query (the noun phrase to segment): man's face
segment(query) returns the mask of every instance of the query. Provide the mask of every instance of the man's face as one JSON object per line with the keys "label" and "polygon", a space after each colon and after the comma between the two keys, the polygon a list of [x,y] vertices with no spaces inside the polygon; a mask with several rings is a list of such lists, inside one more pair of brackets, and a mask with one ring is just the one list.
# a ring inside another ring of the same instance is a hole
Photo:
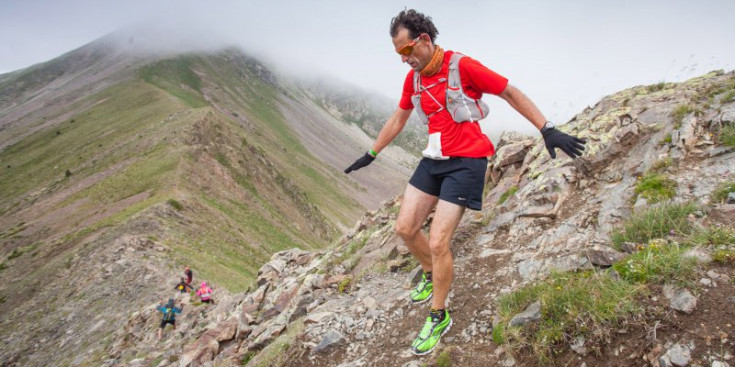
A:
{"label": "man's face", "polygon": [[401,57],[401,61],[406,63],[414,70],[418,72],[422,70],[430,61],[433,55],[431,46],[428,35],[424,34],[419,36],[418,40],[411,38],[409,32],[406,28],[400,28],[396,36],[392,39],[395,49],[397,50],[416,41],[410,54],[406,55],[398,55]]}

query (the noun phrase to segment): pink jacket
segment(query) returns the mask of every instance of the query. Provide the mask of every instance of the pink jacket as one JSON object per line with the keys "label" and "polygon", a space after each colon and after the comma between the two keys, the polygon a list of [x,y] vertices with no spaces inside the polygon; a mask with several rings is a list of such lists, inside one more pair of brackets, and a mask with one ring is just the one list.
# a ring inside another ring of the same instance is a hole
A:
{"label": "pink jacket", "polygon": [[213,291],[211,288],[207,287],[203,287],[198,290],[197,290],[196,294],[201,297],[202,300],[209,300]]}

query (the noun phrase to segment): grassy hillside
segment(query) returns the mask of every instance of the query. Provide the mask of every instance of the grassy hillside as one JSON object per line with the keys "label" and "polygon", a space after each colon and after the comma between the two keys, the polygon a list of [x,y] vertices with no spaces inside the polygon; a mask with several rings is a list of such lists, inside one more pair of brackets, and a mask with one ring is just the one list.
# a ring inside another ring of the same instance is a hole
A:
{"label": "grassy hillside", "polygon": [[0,153],[4,179],[0,181],[1,246],[5,254],[35,244],[35,255],[23,260],[5,261],[5,267],[41,266],[39,277],[55,273],[50,257],[59,255],[59,250],[49,251],[43,249],[53,243],[71,257],[89,234],[101,230],[112,231],[135,216],[148,215],[157,207],[171,207],[179,216],[162,218],[162,228],[140,233],[172,248],[174,262],[190,264],[203,276],[233,291],[243,290],[253,279],[257,270],[274,252],[293,247],[314,248],[325,246],[336,233],[335,226],[349,226],[358,213],[358,205],[341,192],[338,172],[323,165],[308,152],[290,130],[279,110],[279,100],[286,97],[283,91],[263,76],[262,68],[253,60],[234,53],[216,56],[189,55],[150,63],[138,70],[137,77],[118,84],[54,113],[73,116],[59,124],[43,128]]}

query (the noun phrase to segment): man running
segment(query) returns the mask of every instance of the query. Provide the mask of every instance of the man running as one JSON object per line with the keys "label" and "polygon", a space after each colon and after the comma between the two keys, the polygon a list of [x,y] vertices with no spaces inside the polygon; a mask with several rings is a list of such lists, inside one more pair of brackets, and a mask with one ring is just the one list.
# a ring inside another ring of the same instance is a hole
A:
{"label": "man running", "polygon": [[160,342],[162,336],[162,332],[166,325],[170,323],[175,331],[176,327],[176,314],[180,314],[183,309],[183,303],[176,307],[174,303],[174,299],[171,297],[165,305],[158,304],[157,310],[163,314],[161,322],[159,326],[157,337]]}
{"label": "man running", "polygon": [[[505,78],[471,58],[452,51],[445,51],[435,43],[438,32],[430,18],[414,10],[404,10],[391,20],[390,31],[393,44],[402,61],[412,67],[406,77],[399,106],[385,124],[370,150],[346,169],[345,173],[367,166],[402,130],[414,107],[418,116],[428,126],[429,140],[422,159],[406,187],[395,230],[421,264],[423,272],[421,280],[410,295],[412,303],[421,303],[431,300],[431,307],[424,325],[411,347],[413,354],[422,355],[431,352],[441,337],[451,327],[452,319],[444,307],[453,277],[453,260],[449,243],[466,209],[481,210],[487,158],[495,153],[493,144],[481,130],[478,120],[486,117],[488,110],[481,97],[487,93],[499,96],[541,131],[547,149],[552,158],[556,158],[555,148],[559,148],[572,158],[581,155],[585,141],[559,131],[548,121],[531,100]],[[421,231],[422,225],[434,208],[435,212],[428,238]]]}

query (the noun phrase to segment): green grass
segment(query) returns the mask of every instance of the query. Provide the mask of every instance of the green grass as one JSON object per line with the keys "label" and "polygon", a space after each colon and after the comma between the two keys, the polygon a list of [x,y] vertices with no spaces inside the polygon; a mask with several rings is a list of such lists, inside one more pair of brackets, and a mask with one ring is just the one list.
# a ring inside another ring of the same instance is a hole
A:
{"label": "green grass", "polygon": [[[499,316],[501,321],[493,330],[493,341],[507,344],[511,354],[530,349],[542,365],[546,365],[553,360],[555,350],[563,350],[558,345],[577,336],[583,335],[589,340],[601,340],[619,322],[640,309],[634,298],[643,292],[643,288],[624,281],[617,281],[603,273],[589,271],[585,272],[552,273],[548,279],[521,288],[500,298],[499,303]],[[508,324],[513,316],[521,312],[530,304],[537,301],[541,303],[541,321],[520,327],[509,327]]]}
{"label": "green grass", "polygon": [[167,199],[167,203],[172,206],[172,207],[178,211],[184,210],[183,209],[183,205],[178,201],[174,199],[169,199],[168,201]]}
{"label": "green grass", "polygon": [[730,103],[731,102],[734,100],[735,100],[735,90],[731,90],[721,97],[720,102],[722,104]]}
{"label": "green grass", "polygon": [[498,205],[502,205],[507,199],[516,193],[519,189],[517,186],[512,187],[502,194],[498,200]]}
{"label": "green grass", "polygon": [[[591,346],[607,343],[610,335],[619,325],[640,312],[643,308],[638,299],[648,293],[648,285],[665,283],[692,284],[697,278],[697,264],[695,259],[683,256],[687,248],[661,239],[648,242],[641,250],[614,264],[613,269],[620,275],[619,279],[600,271],[566,272],[552,272],[548,278],[525,286],[501,297],[498,302],[499,321],[492,331],[492,340],[497,344],[505,344],[511,354],[529,354],[536,356],[539,365],[553,365],[556,354],[567,349],[566,343],[582,335]],[[541,303],[541,320],[518,327],[509,327],[510,320],[535,301]],[[728,249],[714,256],[724,263],[731,263],[735,254]]]}
{"label": "green grass", "polygon": [[718,249],[713,254],[713,261],[723,264],[735,265],[735,250],[731,249]]}
{"label": "green grass", "polygon": [[165,357],[162,355],[152,360],[150,365],[153,366],[157,366],[162,362]]}
{"label": "green grass", "polygon": [[0,233],[0,239],[7,238],[11,238],[15,236],[19,233],[23,231],[27,228],[27,224],[24,222],[20,222],[20,223],[8,229],[7,231]]}
{"label": "green grass", "polygon": [[192,69],[195,59],[194,57],[179,56],[173,59],[164,60],[145,66],[139,70],[139,75],[143,80],[164,90],[168,93],[178,98],[189,106],[195,108],[201,107],[209,105],[203,98],[201,94],[201,79]]}
{"label": "green grass", "polygon": [[272,342],[248,360],[247,365],[254,367],[286,367],[286,359],[290,348],[297,342],[297,338],[304,328],[303,317],[289,324],[286,330]]}
{"label": "green grass", "polygon": [[729,193],[735,192],[735,182],[730,181],[726,181],[719,184],[713,192],[710,202],[715,204],[722,203],[727,199]]}
{"label": "green grass", "polygon": [[70,203],[84,199],[98,205],[109,205],[141,193],[147,192],[154,194],[168,186],[171,182],[171,176],[175,174],[179,161],[178,157],[170,154],[165,143],[161,143],[148,152],[142,154],[141,159],[110,175],[96,184],[78,192],[67,199],[64,204]]}
{"label": "green grass", "polygon": [[333,255],[329,260],[327,266],[331,268],[332,267],[338,265],[347,261],[347,270],[350,271],[356,266],[359,261],[359,257],[353,255],[365,246],[370,238],[375,232],[375,230],[369,230],[367,231],[361,231],[358,236],[354,237],[345,245],[341,248],[339,253],[337,256]]}
{"label": "green grass", "polygon": [[436,363],[436,367],[450,367],[452,366],[451,355],[451,351],[449,350],[444,350],[437,356]]}
{"label": "green grass", "polygon": [[695,229],[690,235],[686,237],[686,241],[691,244],[699,246],[712,246],[731,245],[735,245],[735,231],[729,227],[713,226]]}
{"label": "green grass", "polygon": [[673,163],[673,159],[669,157],[665,157],[667,158],[660,159],[655,162],[654,163],[651,168],[651,171],[655,173],[660,173],[666,171]]}
{"label": "green grass", "polygon": [[680,104],[671,112],[671,116],[674,121],[675,128],[678,129],[680,128],[683,122],[684,117],[695,111],[689,104]]}
{"label": "green grass", "polygon": [[635,188],[635,193],[640,196],[644,197],[649,203],[655,203],[673,198],[676,193],[676,181],[668,178],[661,174],[655,173],[646,173],[638,182]]}
{"label": "green grass", "polygon": [[648,93],[656,92],[665,89],[666,85],[666,82],[662,82],[664,81],[658,83],[650,85],[647,86],[646,89]]}
{"label": "green grass", "polygon": [[[76,105],[68,107],[72,110],[82,103],[97,103],[92,107],[76,115],[76,123],[42,129],[3,151],[0,155],[4,161],[13,167],[7,179],[0,180],[0,202],[11,203],[13,198],[29,196],[29,192],[42,189],[53,190],[107,169],[127,160],[149,158],[145,154],[167,134],[151,130],[151,122],[160,121],[182,106],[173,104],[167,96],[143,83],[132,81],[123,83],[88,98]],[[73,171],[72,177],[66,177],[66,170]],[[55,134],[61,128],[62,134]]]}
{"label": "green grass", "polygon": [[7,259],[10,260],[16,259],[22,255],[23,255],[23,252],[18,250],[19,249],[14,249],[10,254]]}
{"label": "green grass", "polygon": [[252,359],[252,358],[256,356],[256,353],[253,351],[247,351],[243,356],[240,362],[241,366],[247,366]]}
{"label": "green grass", "polygon": [[719,135],[719,140],[721,144],[734,148],[735,148],[735,124],[727,124],[723,126],[721,131]]}
{"label": "green grass", "polygon": [[672,143],[672,136],[669,132],[664,138],[662,142],[662,144],[669,145]]}
{"label": "green grass", "polygon": [[696,259],[682,256],[686,249],[674,243],[668,243],[664,240],[655,240],[650,242],[641,250],[614,264],[613,267],[620,275],[624,279],[631,282],[652,282],[661,283],[675,281],[673,282],[686,283],[691,282],[695,278]]}
{"label": "green grass", "polygon": [[641,212],[637,212],[628,220],[623,223],[621,227],[614,230],[610,236],[615,247],[619,249],[622,242],[646,243],[652,239],[664,237],[671,233],[687,235],[691,233],[692,227],[687,218],[689,214],[697,210],[696,205],[689,203],[685,204],[666,204],[650,208]]}
{"label": "green grass", "polygon": [[328,216],[347,226],[352,224],[361,211],[357,202],[353,199],[343,194],[339,188],[343,175],[340,171],[323,166],[306,150],[280,110],[279,103],[284,98],[283,91],[258,76],[257,67],[253,60],[226,52],[228,60],[220,58],[212,59],[198,66],[203,71],[222,89],[223,104],[230,105],[239,115],[244,116],[257,128],[242,137],[253,151],[259,152],[297,187],[301,188],[305,197]]}
{"label": "green grass", "polygon": [[341,281],[340,282],[338,286],[338,292],[341,293],[346,293],[350,291],[351,290],[352,282],[352,278],[351,276],[347,276]]}
{"label": "green grass", "polygon": [[492,334],[492,339],[495,344],[500,345],[501,345],[507,342],[505,338],[505,333],[506,333],[504,324],[502,323],[498,323],[497,325],[493,327]]}

